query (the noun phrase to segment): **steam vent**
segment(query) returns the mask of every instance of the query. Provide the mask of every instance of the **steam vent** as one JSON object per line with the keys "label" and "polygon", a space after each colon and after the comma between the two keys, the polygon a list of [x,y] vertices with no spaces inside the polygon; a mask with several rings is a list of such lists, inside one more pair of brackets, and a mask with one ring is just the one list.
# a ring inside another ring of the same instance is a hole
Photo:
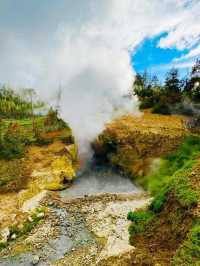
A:
{"label": "steam vent", "polygon": [[37,1],[4,0],[0,1],[0,56],[1,60],[0,69],[0,266],[200,266],[200,18],[200,1],[194,0],[153,0],[126,0],[122,1],[112,0]]}

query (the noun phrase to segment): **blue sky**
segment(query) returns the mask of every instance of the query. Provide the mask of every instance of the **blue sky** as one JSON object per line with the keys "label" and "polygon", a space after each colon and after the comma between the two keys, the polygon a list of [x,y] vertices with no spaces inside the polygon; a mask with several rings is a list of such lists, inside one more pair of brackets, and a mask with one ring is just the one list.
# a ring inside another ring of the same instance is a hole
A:
{"label": "blue sky", "polygon": [[[141,73],[145,71],[145,70],[149,72],[151,75],[155,74],[163,81],[164,78],[167,71],[174,65],[172,61],[176,59],[186,55],[189,51],[189,49],[185,49],[179,50],[174,47],[168,48],[160,48],[158,44],[159,44],[160,39],[166,37],[166,33],[162,34],[152,38],[148,38],[143,41],[136,49],[131,55],[131,62],[133,69],[137,72]],[[184,76],[188,71],[191,68],[185,67],[187,68],[180,68],[179,70],[180,76]]]}
{"label": "blue sky", "polygon": [[[81,73],[89,73],[86,80],[90,81],[91,75],[88,70],[96,72],[95,76],[106,82],[108,93],[113,87],[125,92],[132,85],[133,73],[142,72],[146,69],[151,73],[155,73],[162,79],[171,66],[175,66],[179,68],[183,76],[192,65],[196,57],[200,55],[200,0],[167,0],[163,1],[157,0],[125,0],[121,1],[113,0],[89,0],[85,1],[79,0],[61,0],[57,1],[45,0],[36,0],[32,1],[22,0],[0,0],[0,56],[1,60],[0,69],[0,83],[7,83],[18,87],[23,86],[39,88],[42,93],[55,88],[61,83],[68,87],[71,81],[80,78],[80,87],[82,87]],[[131,66],[130,62],[129,49],[133,51],[131,55]]]}

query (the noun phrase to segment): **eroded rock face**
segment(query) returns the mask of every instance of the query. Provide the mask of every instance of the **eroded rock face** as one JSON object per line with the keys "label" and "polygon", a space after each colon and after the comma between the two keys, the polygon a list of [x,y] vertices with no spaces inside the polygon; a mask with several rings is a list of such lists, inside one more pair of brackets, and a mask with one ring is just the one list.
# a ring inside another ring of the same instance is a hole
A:
{"label": "eroded rock face", "polygon": [[59,190],[65,188],[66,183],[70,183],[74,179],[76,175],[76,171],[78,163],[77,162],[77,153],[75,144],[68,146],[61,142],[57,141],[51,144],[46,147],[37,147],[39,146],[30,147],[28,154],[32,167],[32,176],[33,180],[41,189],[54,190]]}
{"label": "eroded rock face", "polygon": [[[7,191],[1,193],[0,198],[0,229],[6,228],[14,225],[15,226],[20,227],[23,222],[27,220],[28,214],[38,207],[40,202],[46,195],[48,190],[58,190],[63,189],[70,185],[73,179],[75,178],[78,165],[77,152],[76,144],[67,144],[59,140],[55,140],[54,142],[48,145],[38,146],[36,145],[28,146],[26,153],[24,158],[20,159],[16,170],[16,160],[12,160],[8,161],[8,165],[12,168],[12,162],[14,167],[13,169],[17,175],[20,172],[19,181],[23,183],[16,191],[8,192]],[[6,164],[7,160],[2,163]],[[23,173],[23,178],[20,177]],[[26,166],[24,171],[24,165]],[[18,171],[19,167],[21,171]],[[4,174],[1,171],[0,174]]]}
{"label": "eroded rock face", "polygon": [[118,166],[127,173],[133,175],[142,176],[148,173],[150,167],[153,159],[158,158],[175,150],[183,138],[188,133],[184,126],[186,118],[181,116],[166,116],[146,113],[138,117],[135,117],[131,115],[125,116],[118,119],[107,125],[106,128],[93,144],[93,146],[97,158],[108,160],[113,166]]}

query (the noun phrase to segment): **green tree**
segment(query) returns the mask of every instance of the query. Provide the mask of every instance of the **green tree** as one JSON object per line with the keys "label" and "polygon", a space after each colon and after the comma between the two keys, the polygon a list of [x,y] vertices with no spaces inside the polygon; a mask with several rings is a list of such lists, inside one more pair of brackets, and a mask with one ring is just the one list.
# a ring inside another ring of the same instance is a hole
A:
{"label": "green tree", "polygon": [[166,98],[167,103],[169,104],[173,104],[181,101],[181,82],[179,78],[179,74],[177,69],[173,68],[167,73],[167,75],[165,81],[164,87]]}
{"label": "green tree", "polygon": [[190,78],[187,83],[185,87],[185,93],[192,101],[196,102],[200,102],[200,61],[198,58],[192,69],[191,73]]}

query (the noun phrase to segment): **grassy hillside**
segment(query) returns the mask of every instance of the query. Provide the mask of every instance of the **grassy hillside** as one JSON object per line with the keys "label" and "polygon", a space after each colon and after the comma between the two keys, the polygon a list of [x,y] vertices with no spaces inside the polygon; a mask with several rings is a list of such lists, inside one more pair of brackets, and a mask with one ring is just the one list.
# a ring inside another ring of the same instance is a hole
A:
{"label": "grassy hillside", "polygon": [[124,116],[106,125],[106,128],[93,144],[95,154],[98,159],[105,159],[113,165],[113,166],[118,167],[135,179],[139,176],[145,176],[150,170],[152,164],[152,160],[166,154],[170,154],[175,149],[176,149],[187,133],[187,131],[184,126],[185,118],[180,116],[165,116],[155,115],[148,113],[144,113],[146,114],[136,117],[130,115]]}
{"label": "grassy hillside", "polygon": [[[8,191],[17,190],[23,188],[28,178],[30,170],[27,166],[30,159],[27,159],[29,147],[35,145],[43,146],[48,145],[56,141],[60,141],[67,145],[74,144],[74,139],[71,130],[68,125],[58,118],[56,113],[52,110],[46,115],[42,116],[38,116],[33,119],[2,119],[0,126],[0,148],[0,191]],[[17,170],[14,173],[12,170],[10,170],[14,168]]]}
{"label": "grassy hillside", "polygon": [[131,244],[136,247],[132,260],[132,265],[176,265],[187,266],[191,265],[196,266],[200,265],[200,197],[200,162],[199,158],[200,154],[200,137],[197,135],[193,136],[184,126],[185,121],[185,117],[155,115],[147,113],[137,118],[129,116],[121,118],[108,125],[104,131],[93,145],[98,159],[105,159],[111,164],[121,169],[144,187],[153,197],[151,204],[146,209],[128,213],[128,218],[132,223],[129,229]]}
{"label": "grassy hillside", "polygon": [[[45,195],[46,191],[63,189],[69,186],[76,175],[76,171],[78,166],[77,149],[72,132],[67,123],[60,119],[58,113],[51,108],[45,115],[37,114],[32,112],[32,104],[18,96],[14,91],[7,94],[5,89],[3,97],[0,90],[0,185],[0,250],[4,248],[15,239],[29,232],[48,215],[45,210],[38,209],[34,205],[34,199]],[[33,209],[24,208],[30,204],[34,206]],[[26,103],[27,109],[22,105]],[[9,111],[6,116],[6,110]],[[15,101],[15,105],[11,104]],[[9,109],[11,105],[13,109]]]}
{"label": "grassy hillside", "polygon": [[[187,157],[184,164],[181,163],[180,168],[174,169],[172,175],[162,176],[164,182],[161,187],[158,182],[154,184],[155,191],[154,189],[155,196],[147,210],[139,210],[136,212],[130,212],[127,218],[133,222],[129,229],[131,242],[137,249],[138,254],[143,258],[143,261],[149,261],[150,265],[155,265],[156,263],[160,263],[160,265],[183,265],[187,266],[192,265],[197,266],[200,262],[200,217],[199,213],[200,199],[200,162],[198,158],[198,153],[200,153],[200,139],[195,139],[196,145],[196,152],[191,152]],[[176,153],[175,161],[182,161],[182,153]],[[154,176],[152,175],[152,180],[159,176],[160,169],[158,169]],[[178,151],[182,150],[186,142],[188,147],[188,140],[186,140]],[[170,172],[169,168],[165,168],[165,174]],[[134,265],[142,265],[138,260]],[[191,144],[191,150],[194,149],[193,144]],[[164,171],[164,166],[162,166],[162,171]]]}

